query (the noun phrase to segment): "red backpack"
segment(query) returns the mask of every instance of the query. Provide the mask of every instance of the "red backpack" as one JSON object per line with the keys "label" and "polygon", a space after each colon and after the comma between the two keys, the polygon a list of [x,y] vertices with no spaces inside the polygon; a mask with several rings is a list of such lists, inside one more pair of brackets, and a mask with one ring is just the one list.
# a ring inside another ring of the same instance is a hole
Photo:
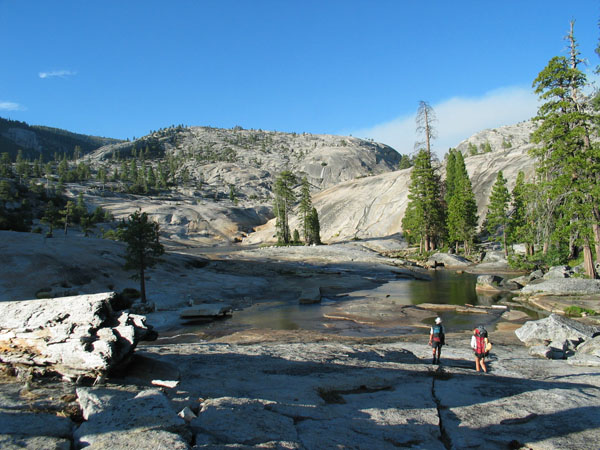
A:
{"label": "red backpack", "polygon": [[479,354],[486,354],[486,349],[485,351],[486,345],[485,340],[487,337],[487,331],[481,326],[476,329],[475,330],[474,334],[476,339],[476,347],[475,352]]}

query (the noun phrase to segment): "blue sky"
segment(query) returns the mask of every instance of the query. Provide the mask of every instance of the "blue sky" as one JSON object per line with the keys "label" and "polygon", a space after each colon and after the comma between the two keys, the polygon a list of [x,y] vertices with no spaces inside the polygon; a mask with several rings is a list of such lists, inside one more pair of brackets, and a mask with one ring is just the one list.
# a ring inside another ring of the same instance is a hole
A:
{"label": "blue sky", "polygon": [[481,129],[511,124],[530,118],[538,108],[530,84],[551,57],[565,53],[569,20],[576,19],[575,31],[582,55],[588,59],[591,72],[600,62],[594,52],[599,36],[600,3],[596,0],[460,1],[289,1],[97,0],[0,0],[0,39],[2,47],[0,78],[0,116],[77,132],[119,138],[133,138],[172,124],[254,128],[280,131],[343,134],[373,138],[406,153],[414,150],[414,114],[421,99],[429,102],[437,112],[439,137],[434,144],[440,154]]}

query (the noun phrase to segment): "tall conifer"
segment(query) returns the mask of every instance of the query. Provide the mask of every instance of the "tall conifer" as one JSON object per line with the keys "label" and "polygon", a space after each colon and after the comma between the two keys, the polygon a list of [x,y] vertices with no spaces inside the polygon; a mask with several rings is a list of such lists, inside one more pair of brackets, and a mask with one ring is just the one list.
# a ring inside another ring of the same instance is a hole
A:
{"label": "tall conifer", "polygon": [[462,242],[466,255],[471,252],[473,242],[475,237],[478,220],[476,203],[472,188],[472,185],[465,167],[464,160],[461,152],[455,150],[451,150],[448,157],[447,175],[446,186],[446,199],[448,211],[447,216],[448,238],[450,243],[455,243],[457,252],[459,243]]}
{"label": "tall conifer", "polygon": [[535,119],[539,126],[532,136],[533,141],[542,144],[531,152],[537,157],[540,192],[544,193],[542,216],[551,217],[555,220],[551,231],[544,238],[542,253],[546,254],[550,246],[558,247],[566,241],[570,243],[570,255],[577,245],[583,247],[586,275],[596,277],[591,249],[593,243],[600,247],[600,212],[598,205],[600,194],[598,187],[600,164],[600,148],[591,142],[590,133],[595,119],[586,106],[582,91],[587,83],[586,76],[578,67],[582,63],[573,31],[574,21],[566,38],[569,43],[569,57],[553,57],[534,81],[535,92],[543,102]]}
{"label": "tall conifer", "polygon": [[429,251],[435,249],[445,235],[444,212],[441,197],[439,177],[432,166],[430,154],[425,150],[421,150],[417,155],[412,169],[409,190],[409,204],[402,222],[404,233],[411,239],[419,242],[421,251]]}
{"label": "tall conifer", "polygon": [[508,256],[508,252],[506,238],[506,228],[508,221],[508,214],[510,198],[509,192],[506,186],[507,182],[503,175],[502,171],[499,171],[489,199],[488,210],[486,218],[487,225],[487,230],[493,235],[500,231],[500,238],[503,244],[505,255]]}

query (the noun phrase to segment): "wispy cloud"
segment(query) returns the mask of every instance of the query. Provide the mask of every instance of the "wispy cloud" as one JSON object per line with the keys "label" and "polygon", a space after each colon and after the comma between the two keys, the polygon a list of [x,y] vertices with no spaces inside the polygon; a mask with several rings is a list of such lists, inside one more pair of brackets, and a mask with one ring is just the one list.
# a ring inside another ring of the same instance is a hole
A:
{"label": "wispy cloud", "polygon": [[0,99],[0,110],[3,111],[22,111],[26,109],[25,107],[17,103],[8,101],[1,101]]}
{"label": "wispy cloud", "polygon": [[55,70],[57,71],[39,72],[39,77],[43,79],[56,77],[61,78],[67,78],[67,77],[76,75],[77,73],[76,71],[66,70]]}
{"label": "wispy cloud", "polygon": [[[489,92],[482,96],[477,98],[454,97],[432,106],[437,116],[436,128],[438,137],[433,143],[434,149],[440,157],[450,148],[479,131],[517,123],[524,120],[528,120],[536,114],[538,106],[537,98],[530,88],[518,87],[508,87]],[[401,153],[406,154],[412,152],[416,141],[422,139],[416,135],[415,114],[410,115],[402,116],[387,122],[351,132],[353,136],[373,139],[391,146]],[[418,105],[415,104],[415,113]]]}

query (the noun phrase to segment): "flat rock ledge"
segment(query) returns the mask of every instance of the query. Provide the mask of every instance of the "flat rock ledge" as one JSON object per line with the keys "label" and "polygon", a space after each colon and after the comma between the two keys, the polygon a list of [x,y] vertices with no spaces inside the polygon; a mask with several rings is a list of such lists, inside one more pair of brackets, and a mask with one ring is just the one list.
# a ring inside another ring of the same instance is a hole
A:
{"label": "flat rock ledge", "polygon": [[600,280],[583,279],[575,278],[550,278],[538,283],[527,284],[521,291],[521,295],[558,295],[573,296],[596,295],[600,295]]}
{"label": "flat rock ledge", "polygon": [[12,366],[30,369],[38,373],[55,372],[68,379],[74,379],[78,377],[98,377],[127,362],[140,340],[152,340],[156,335],[145,322],[145,317],[125,312],[115,312],[111,305],[115,300],[117,294],[111,292],[98,294],[38,300],[0,302],[0,362]]}
{"label": "flat rock ledge", "polygon": [[[531,355],[522,345],[496,344],[488,361],[489,374],[476,373],[468,334],[448,335],[440,366],[431,364],[431,352],[425,332],[422,342],[369,343],[349,342],[318,342],[239,344],[220,342],[168,345],[152,344],[139,349],[130,369],[140,370],[146,378],[130,383],[127,377],[119,378],[119,384],[109,378],[105,386],[77,387],[74,396],[81,410],[83,421],[80,425],[46,415],[36,417],[25,409],[17,383],[0,385],[0,410],[11,410],[0,417],[0,444],[28,443],[28,448],[145,449],[266,449],[373,449],[424,448],[428,449],[467,448],[505,449],[510,448],[588,448],[600,439],[598,369],[570,366],[565,361],[543,360]],[[159,389],[150,385],[151,380],[162,373],[165,367],[176,367],[180,375],[177,386]],[[31,393],[41,400],[48,398],[48,392],[38,394],[33,385]]]}

